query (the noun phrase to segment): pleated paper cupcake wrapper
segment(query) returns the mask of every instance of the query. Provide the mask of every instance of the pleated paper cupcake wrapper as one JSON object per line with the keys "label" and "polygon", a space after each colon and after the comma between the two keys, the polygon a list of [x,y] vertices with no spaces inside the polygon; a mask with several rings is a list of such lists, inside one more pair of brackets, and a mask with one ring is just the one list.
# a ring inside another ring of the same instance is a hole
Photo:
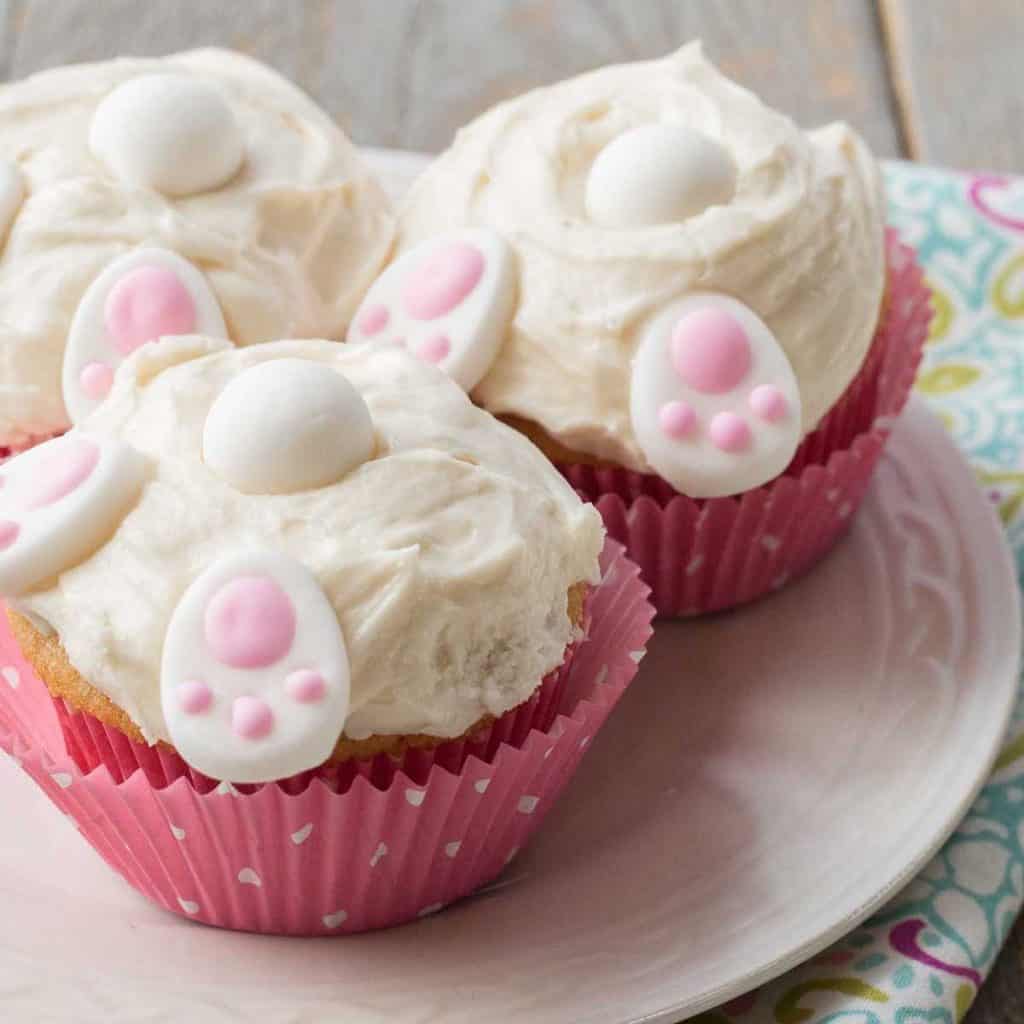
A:
{"label": "pleated paper cupcake wrapper", "polygon": [[115,871],[154,903],[189,919],[231,929],[297,935],[336,935],[397,924],[433,913],[493,880],[529,840],[566,785],[601,725],[633,679],[650,634],[653,611],[636,568],[610,540],[602,557],[603,582],[591,592],[591,631],[576,651],[559,694],[558,713],[547,730],[532,729],[520,744],[499,743],[489,759],[469,753],[458,772],[434,762],[421,774],[397,770],[383,789],[364,774],[354,778],[346,791],[336,792],[318,778],[294,794],[273,783],[246,795],[226,784],[202,793],[184,776],[159,789],[140,770],[118,783],[105,766],[83,773],[64,749],[63,736],[45,687],[21,656],[5,624],[0,633],[0,746],[22,766]]}
{"label": "pleated paper cupcake wrapper", "polygon": [[42,435],[29,438],[16,445],[0,445],[0,466],[9,459],[59,435]]}
{"label": "pleated paper cupcake wrapper", "polygon": [[[435,764],[457,773],[470,755],[489,762],[502,744],[521,747],[532,730],[548,731],[558,714],[578,644],[569,646],[563,663],[548,675],[528,701],[468,735],[427,749],[408,748],[400,757],[384,754],[368,759],[326,764],[275,783],[289,793],[299,794],[316,778],[338,793],[347,791],[358,776],[366,777],[376,788],[386,788],[399,771],[415,781],[424,781]],[[140,770],[152,787],[164,788],[183,776],[202,794],[215,790],[221,782],[192,769],[176,751],[165,745],[154,747],[133,741],[120,730],[72,707],[60,697],[52,700],[67,751],[80,771],[87,773],[103,765],[116,783],[122,782]],[[239,784],[234,788],[243,795],[257,791],[260,786]]]}
{"label": "pleated paper cupcake wrapper", "polygon": [[664,479],[619,468],[571,464],[558,466],[582,497],[598,506],[610,536],[622,543],[652,589],[652,601],[661,616],[690,616],[733,608],[766,595],[807,571],[827,553],[845,533],[867,489],[894,422],[908,400],[921,358],[931,318],[931,295],[913,251],[890,229],[887,234],[887,290],[883,314],[864,367],[819,427],[805,439],[785,473],[767,484],[738,496],[699,500],[679,494]]}

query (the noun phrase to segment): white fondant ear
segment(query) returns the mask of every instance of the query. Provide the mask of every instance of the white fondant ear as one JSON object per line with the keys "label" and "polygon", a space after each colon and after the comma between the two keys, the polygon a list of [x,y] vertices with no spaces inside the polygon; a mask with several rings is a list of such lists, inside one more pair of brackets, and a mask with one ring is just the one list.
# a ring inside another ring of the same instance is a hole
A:
{"label": "white fondant ear", "polygon": [[186,196],[219,188],[239,170],[244,158],[244,142],[238,122],[227,101],[214,84],[184,74],[166,73],[139,76],[116,87],[98,106],[91,121],[89,141],[91,152],[121,181],[155,190],[172,197]]}
{"label": "white fondant ear", "polygon": [[203,273],[171,250],[150,247],[138,249],[112,262],[91,284],[80,301],[70,327],[63,366],[63,396],[71,421],[77,424],[98,406],[110,391],[116,367],[141,345],[164,336],[195,334],[227,338],[227,331],[219,305]]}
{"label": "white fondant ear", "polygon": [[330,757],[344,726],[349,706],[349,664],[343,635],[334,610],[311,572],[290,557],[273,552],[251,552],[225,557],[206,570],[187,590],[173,614],[164,643],[161,674],[161,702],[170,738],[181,755],[192,767],[214,779],[237,783],[260,783],[283,779],[320,765]]}
{"label": "white fondant ear", "polygon": [[74,431],[27,451],[0,467],[0,595],[17,597],[86,559],[107,541],[136,500],[146,474],[147,462],[140,453],[119,441],[94,437]]}
{"label": "white fondant ear", "polygon": [[731,495],[756,487],[782,473],[793,457],[801,438],[801,403],[797,383],[787,356],[767,326],[747,307],[733,298],[712,294],[693,294],[668,306],[644,327],[632,365],[630,407],[634,433],[651,467],[681,493],[697,498]]}
{"label": "white fondant ear", "polygon": [[203,455],[208,466],[240,492],[251,494],[284,494],[329,486],[372,456],[375,432],[366,402],[350,383],[330,366],[302,359],[281,359],[258,364],[232,380],[213,403],[204,426]]}
{"label": "white fondant ear", "polygon": [[377,279],[358,310],[348,333],[348,342],[377,341],[398,341],[419,357],[437,365],[467,392],[477,385],[490,368],[501,347],[514,311],[516,288],[513,251],[503,237],[488,229],[470,229],[429,239],[404,254]]}
{"label": "white fondant ear", "polygon": [[17,165],[5,160],[0,160],[0,240],[5,237],[25,197],[25,186],[22,174]]}
{"label": "white fondant ear", "polygon": [[624,229],[682,221],[700,214],[710,206],[728,204],[735,194],[737,170],[731,155],[720,143],[706,135],[680,124],[651,124],[627,132],[615,138],[599,153],[591,168],[586,185],[585,202],[587,215],[594,222],[606,227]]}

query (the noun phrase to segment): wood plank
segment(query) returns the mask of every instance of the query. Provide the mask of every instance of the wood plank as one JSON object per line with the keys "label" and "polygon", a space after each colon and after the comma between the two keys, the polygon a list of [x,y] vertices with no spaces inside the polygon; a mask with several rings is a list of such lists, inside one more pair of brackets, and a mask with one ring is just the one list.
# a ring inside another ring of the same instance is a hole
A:
{"label": "wood plank", "polygon": [[152,56],[204,45],[232,47],[271,64],[309,90],[315,86],[326,51],[321,30],[329,0],[305,0],[283,3],[278,0],[214,0],[188,3],[129,0],[12,0],[15,41],[11,63],[3,70],[14,79],[48,67],[73,62],[105,59],[119,55]]}
{"label": "wood plank", "polygon": [[721,0],[716,4],[657,0],[630,5],[614,0],[432,0],[428,4],[405,0],[388,3],[388,19],[380,18],[378,0],[336,0],[331,5],[328,51],[319,92],[332,110],[335,97],[345,94],[352,102],[348,119],[355,139],[376,144],[435,150],[447,144],[456,128],[484,108],[504,98],[602,64],[658,56],[695,37],[703,37],[709,54],[729,73],[807,126],[843,117],[858,125],[881,156],[901,153],[898,127],[887,78],[879,28],[871,0],[840,0],[826,4],[809,1],[788,6],[786,17],[769,17],[763,0]]}
{"label": "wood plank", "polygon": [[881,39],[871,0],[838,0],[825,4],[810,0],[787,6],[786,17],[770,16],[763,0],[720,0],[714,4],[656,0],[634,5],[608,0],[393,0],[225,0],[199,3],[140,3],[136,0],[19,0],[18,37],[11,73],[16,77],[55,64],[127,53],[158,54],[207,42],[234,46],[272,63],[313,93],[361,143],[436,150],[445,146],[459,125],[501,98],[606,63],[657,56],[698,35],[726,71],[807,126],[838,118],[850,120],[863,131],[881,156],[900,153],[900,139],[886,75]]}
{"label": "wood plank", "polygon": [[889,51],[891,74],[910,153],[915,159],[954,167],[1023,172],[1024,168],[1024,94],[1020,82],[1020,64],[1024,46],[1024,6],[1017,0],[879,0]]}
{"label": "wood plank", "polygon": [[972,1007],[964,1019],[963,1024],[1018,1024],[1024,1020],[1024,932],[1024,920],[1018,922],[989,977],[981,988]]}

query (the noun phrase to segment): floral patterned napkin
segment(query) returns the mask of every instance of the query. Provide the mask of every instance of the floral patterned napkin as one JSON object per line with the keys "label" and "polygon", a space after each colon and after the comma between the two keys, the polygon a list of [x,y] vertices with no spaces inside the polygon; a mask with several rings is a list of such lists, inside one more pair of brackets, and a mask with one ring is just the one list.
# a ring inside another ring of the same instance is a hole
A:
{"label": "floral patterned napkin", "polygon": [[[957,832],[914,882],[865,924],[813,960],[760,989],[696,1019],[699,1024],[953,1024],[962,1020],[1010,931],[1024,898],[1024,685],[1010,732],[991,778]],[[962,175],[906,164],[889,164],[886,169],[891,221],[905,240],[916,247],[935,296],[936,314],[917,388],[941,418],[971,462],[990,500],[997,506],[1015,554],[1019,577],[1024,583],[1024,178]]]}

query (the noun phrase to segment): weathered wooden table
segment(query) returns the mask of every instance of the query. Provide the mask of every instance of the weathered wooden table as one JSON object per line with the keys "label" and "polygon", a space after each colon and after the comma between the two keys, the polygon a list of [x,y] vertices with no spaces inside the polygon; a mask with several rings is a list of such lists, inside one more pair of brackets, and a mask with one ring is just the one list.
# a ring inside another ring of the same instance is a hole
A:
{"label": "weathered wooden table", "polygon": [[[427,150],[443,148],[458,125],[499,98],[602,64],[659,55],[698,35],[725,71],[807,126],[841,117],[858,126],[880,156],[900,156],[954,167],[1024,172],[1024,92],[1019,69],[1024,56],[1024,0],[0,0],[0,76],[18,77],[55,64],[127,54],[160,54],[205,43],[232,46],[272,63],[319,99],[359,143]],[[1020,1024],[1024,1019],[1024,926],[1021,922],[967,1018],[967,1024]]]}

